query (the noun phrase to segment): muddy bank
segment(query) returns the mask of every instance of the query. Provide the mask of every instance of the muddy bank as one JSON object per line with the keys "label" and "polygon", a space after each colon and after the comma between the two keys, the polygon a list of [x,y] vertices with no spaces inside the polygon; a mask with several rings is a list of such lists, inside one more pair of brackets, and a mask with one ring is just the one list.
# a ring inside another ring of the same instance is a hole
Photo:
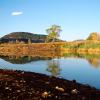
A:
{"label": "muddy bank", "polygon": [[100,90],[96,90],[96,89],[87,85],[83,85],[78,83],[74,80],[72,81],[65,80],[60,78],[57,78],[40,74],[28,72],[16,71],[0,70],[0,100],[99,100],[100,98]]}
{"label": "muddy bank", "polygon": [[0,44],[0,54],[12,54],[16,53],[20,54],[27,55],[31,54],[32,56],[32,52],[43,51],[58,51],[56,50],[60,51],[60,49],[61,43],[39,43],[25,44],[13,44],[7,43],[9,44]]}

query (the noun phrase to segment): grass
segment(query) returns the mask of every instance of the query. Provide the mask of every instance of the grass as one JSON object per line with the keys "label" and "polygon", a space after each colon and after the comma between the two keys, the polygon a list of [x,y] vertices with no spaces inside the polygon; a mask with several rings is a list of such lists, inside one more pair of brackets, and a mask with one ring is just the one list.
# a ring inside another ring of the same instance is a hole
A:
{"label": "grass", "polygon": [[63,45],[62,47],[68,49],[91,49],[89,48],[93,49],[97,49],[95,48],[100,49],[100,42],[88,41],[90,42],[77,43],[75,45],[74,41],[73,43]]}
{"label": "grass", "polygon": [[93,49],[100,48],[100,44],[96,43],[91,43],[89,44],[83,44],[78,47],[80,48],[84,48],[88,49],[91,48]]}

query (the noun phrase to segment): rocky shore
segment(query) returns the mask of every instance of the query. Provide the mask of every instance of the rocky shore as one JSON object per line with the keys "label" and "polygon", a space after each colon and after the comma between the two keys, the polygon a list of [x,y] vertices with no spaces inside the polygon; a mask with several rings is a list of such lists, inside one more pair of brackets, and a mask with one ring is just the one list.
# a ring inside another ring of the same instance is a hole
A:
{"label": "rocky shore", "polygon": [[0,70],[0,100],[100,100],[100,91],[93,87],[88,86],[90,85],[85,85],[77,83],[75,80],[71,81],[66,80],[61,78],[51,77],[53,76],[47,76],[43,74],[34,73],[30,72],[19,71],[5,70]]}

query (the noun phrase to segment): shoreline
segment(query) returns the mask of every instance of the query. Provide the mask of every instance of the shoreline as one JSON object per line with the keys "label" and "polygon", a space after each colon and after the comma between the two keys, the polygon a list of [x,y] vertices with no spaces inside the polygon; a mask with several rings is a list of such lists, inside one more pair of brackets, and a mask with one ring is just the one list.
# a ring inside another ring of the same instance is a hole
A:
{"label": "shoreline", "polygon": [[7,99],[8,100],[99,100],[100,98],[100,90],[97,89],[88,85],[84,85],[76,82],[75,80],[71,81],[60,78],[52,77],[54,76],[49,76],[42,74],[40,74],[32,72],[17,71],[9,70],[1,70],[0,68],[0,99],[3,100]]}
{"label": "shoreline", "polygon": [[[15,55],[17,52],[17,55],[23,55],[27,56],[25,55],[31,55],[29,56],[36,54],[36,53],[38,54],[39,52],[39,55],[42,55],[42,53],[45,52],[47,53],[43,54],[43,55],[47,56],[50,55],[50,57],[55,56],[63,56],[60,54],[65,53],[72,53],[87,54],[100,54],[100,48],[98,47],[94,48],[90,46],[89,48],[85,48],[87,47],[81,48],[77,46],[82,44],[80,43],[82,42],[68,42],[70,43],[66,42],[57,42],[53,43],[33,43],[29,44],[21,43],[23,44],[19,43],[12,43],[14,44],[8,43],[0,44],[0,55]],[[91,42],[96,43],[92,41],[88,41],[85,43],[84,41],[83,44],[88,44],[88,46],[90,42],[93,43]],[[100,42],[97,42],[97,44],[99,43],[100,45]],[[65,47],[68,45],[70,47]],[[56,55],[51,55],[54,54]]]}

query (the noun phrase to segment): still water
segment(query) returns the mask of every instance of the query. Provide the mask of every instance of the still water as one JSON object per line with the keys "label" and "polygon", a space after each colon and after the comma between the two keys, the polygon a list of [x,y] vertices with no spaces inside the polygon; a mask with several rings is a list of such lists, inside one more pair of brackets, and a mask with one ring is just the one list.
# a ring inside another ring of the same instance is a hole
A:
{"label": "still water", "polygon": [[4,56],[0,56],[0,69],[4,69],[19,70],[34,72],[41,73],[48,75],[52,75],[58,77],[63,77],[64,79],[73,80],[75,79],[77,82],[85,84],[90,84],[88,85],[98,88],[96,89],[100,89],[100,57],[97,55],[84,55],[66,54],[62,57],[51,58],[35,57],[30,57],[26,56],[17,58],[15,57]]}

